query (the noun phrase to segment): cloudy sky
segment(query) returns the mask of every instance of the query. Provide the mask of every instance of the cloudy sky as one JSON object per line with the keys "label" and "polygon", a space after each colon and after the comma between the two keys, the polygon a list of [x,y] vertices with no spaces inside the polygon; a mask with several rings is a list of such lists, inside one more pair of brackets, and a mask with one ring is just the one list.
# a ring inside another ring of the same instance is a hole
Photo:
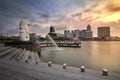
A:
{"label": "cloudy sky", "polygon": [[71,30],[78,29],[80,30],[85,29],[88,24],[90,24],[94,33],[94,36],[97,36],[97,27],[106,26],[110,26],[111,30],[111,35],[114,36],[120,36],[120,1],[118,0],[0,0],[0,33],[8,33],[11,35],[17,35],[18,33],[19,26],[18,26],[21,19],[25,19],[29,21],[31,23],[30,30],[31,28],[31,32],[35,32],[44,36],[46,34],[49,32],[49,27],[53,25],[54,27],[55,25],[56,32],[64,33],[65,28],[66,29]]}

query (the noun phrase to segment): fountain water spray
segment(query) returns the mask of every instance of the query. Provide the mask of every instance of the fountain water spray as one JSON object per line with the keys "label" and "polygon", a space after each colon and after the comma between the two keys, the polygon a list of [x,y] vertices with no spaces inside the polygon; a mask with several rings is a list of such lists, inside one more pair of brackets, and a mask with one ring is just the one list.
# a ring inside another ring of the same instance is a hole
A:
{"label": "fountain water spray", "polygon": [[47,36],[51,41],[53,44],[55,48],[55,50],[63,50],[61,47],[60,49],[56,43],[49,34]]}

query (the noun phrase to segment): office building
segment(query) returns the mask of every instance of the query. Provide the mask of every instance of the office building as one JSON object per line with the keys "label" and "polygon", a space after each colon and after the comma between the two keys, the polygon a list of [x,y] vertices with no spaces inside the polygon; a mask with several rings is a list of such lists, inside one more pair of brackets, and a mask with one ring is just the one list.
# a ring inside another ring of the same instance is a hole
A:
{"label": "office building", "polygon": [[72,36],[72,32],[71,34],[70,30],[64,30],[64,36],[67,38],[71,38]]}
{"label": "office building", "polygon": [[91,31],[91,26],[89,24],[85,30],[81,30],[80,33],[80,38],[92,39],[93,35],[93,31]]}
{"label": "office building", "polygon": [[102,40],[106,40],[106,39],[110,38],[110,27],[98,27],[98,39]]}
{"label": "office building", "polygon": [[80,35],[80,31],[77,29],[78,30],[74,30],[74,38],[77,38],[78,39]]}

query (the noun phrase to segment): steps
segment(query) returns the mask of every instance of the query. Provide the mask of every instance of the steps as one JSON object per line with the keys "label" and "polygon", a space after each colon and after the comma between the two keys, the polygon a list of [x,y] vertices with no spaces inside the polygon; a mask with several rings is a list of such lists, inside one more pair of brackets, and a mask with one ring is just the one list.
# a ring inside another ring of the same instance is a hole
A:
{"label": "steps", "polygon": [[4,51],[0,53],[0,58],[4,58],[2,57],[6,56],[16,49],[17,48],[11,48],[9,49]]}
{"label": "steps", "polygon": [[26,63],[26,59],[27,61],[28,59],[27,64],[32,64],[30,65],[36,64],[36,60],[37,60],[39,64],[40,60],[40,59],[37,53],[38,52],[35,52],[24,49],[12,47],[7,47],[2,45],[2,47],[0,44],[0,59],[7,60],[18,61],[22,63]]}

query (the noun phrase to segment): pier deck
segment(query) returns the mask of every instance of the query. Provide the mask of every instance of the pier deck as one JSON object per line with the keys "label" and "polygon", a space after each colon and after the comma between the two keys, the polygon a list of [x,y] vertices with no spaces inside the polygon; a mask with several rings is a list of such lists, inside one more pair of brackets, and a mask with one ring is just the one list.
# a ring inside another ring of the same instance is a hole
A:
{"label": "pier deck", "polygon": [[[62,47],[80,47],[81,42],[79,41],[65,41],[67,42],[62,41],[60,42],[56,42],[57,46]],[[43,47],[47,47],[56,46],[51,42],[40,42],[41,46]]]}

